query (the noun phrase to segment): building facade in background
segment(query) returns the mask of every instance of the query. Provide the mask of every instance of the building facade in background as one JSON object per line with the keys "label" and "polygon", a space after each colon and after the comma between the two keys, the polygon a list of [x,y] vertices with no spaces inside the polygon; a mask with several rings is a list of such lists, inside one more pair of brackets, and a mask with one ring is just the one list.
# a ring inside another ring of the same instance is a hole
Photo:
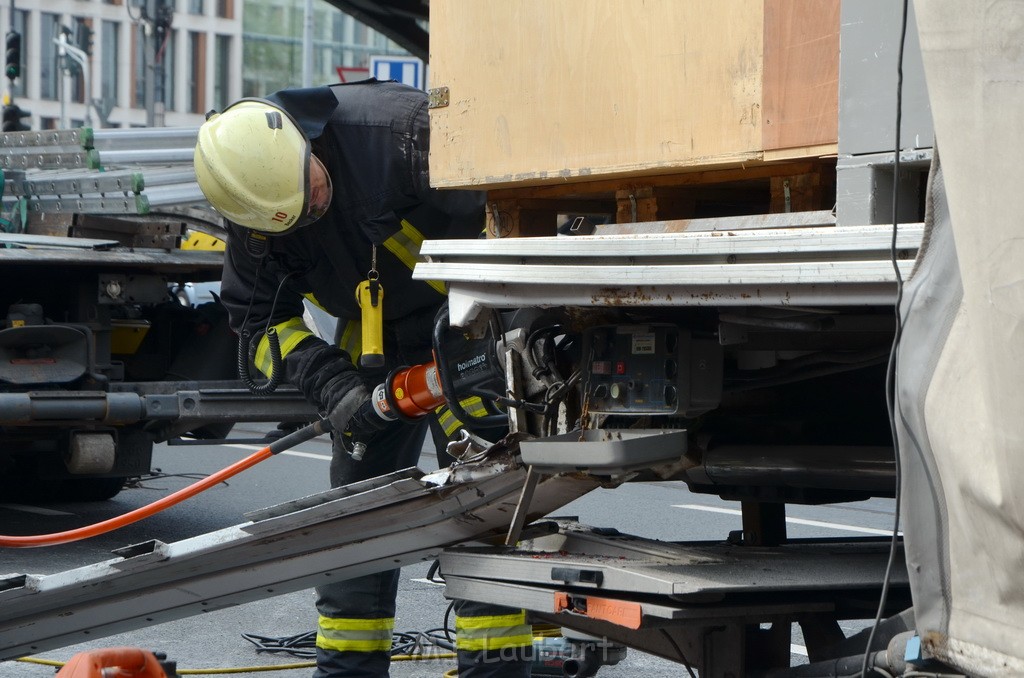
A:
{"label": "building facade in background", "polygon": [[[21,34],[21,76],[13,82],[4,77],[2,90],[31,115],[23,120],[32,130],[81,126],[88,120],[93,127],[127,127],[161,123],[169,126],[201,124],[207,111],[218,110],[242,96],[259,96],[281,88],[302,85],[304,0],[46,0],[9,0],[0,6],[0,29],[5,35],[13,29]],[[339,66],[349,78],[364,76],[370,54],[404,54],[395,44],[321,0],[314,0],[313,29],[313,84],[339,81]],[[60,54],[55,39],[64,33],[67,43],[88,52],[87,70]],[[93,105],[86,107],[86,82]]]}
{"label": "building facade in background", "polygon": [[[304,0],[246,0],[244,4],[243,33],[242,96],[260,96],[283,88],[302,85],[303,58]],[[389,39],[321,0],[315,0],[312,25],[313,39],[312,85],[367,78],[370,55],[399,55],[407,53]],[[344,69],[339,76],[338,67]]]}

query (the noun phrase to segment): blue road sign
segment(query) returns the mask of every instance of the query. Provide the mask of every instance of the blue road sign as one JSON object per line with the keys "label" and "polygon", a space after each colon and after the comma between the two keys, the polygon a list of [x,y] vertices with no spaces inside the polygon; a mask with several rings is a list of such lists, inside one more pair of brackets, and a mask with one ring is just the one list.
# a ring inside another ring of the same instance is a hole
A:
{"label": "blue road sign", "polygon": [[424,68],[422,60],[414,57],[392,56],[371,56],[369,65],[370,75],[380,80],[395,80],[420,89],[424,89]]}

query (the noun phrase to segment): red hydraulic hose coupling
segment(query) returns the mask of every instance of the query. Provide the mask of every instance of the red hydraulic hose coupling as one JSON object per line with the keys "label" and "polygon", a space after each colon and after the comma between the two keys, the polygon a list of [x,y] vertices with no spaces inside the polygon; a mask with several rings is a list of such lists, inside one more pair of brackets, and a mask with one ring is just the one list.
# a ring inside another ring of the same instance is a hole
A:
{"label": "red hydraulic hose coupling", "polygon": [[400,368],[392,372],[384,382],[376,387],[372,395],[374,407],[378,415],[387,420],[401,419],[408,420],[418,419],[430,413],[445,402],[435,361],[411,367]]}

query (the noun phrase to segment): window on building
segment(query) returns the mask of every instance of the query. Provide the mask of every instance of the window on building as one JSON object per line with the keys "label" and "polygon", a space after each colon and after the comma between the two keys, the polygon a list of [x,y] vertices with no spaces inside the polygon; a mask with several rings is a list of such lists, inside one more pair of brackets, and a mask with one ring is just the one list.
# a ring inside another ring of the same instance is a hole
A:
{"label": "window on building", "polygon": [[145,97],[146,69],[147,61],[145,52],[146,46],[146,40],[144,26],[140,23],[135,26],[132,35],[132,71],[131,106],[135,108],[143,108],[145,104]]}
{"label": "window on building", "polygon": [[230,19],[234,19],[234,0],[217,0],[217,6],[216,11],[218,17]]}
{"label": "window on building", "polygon": [[162,88],[156,86],[156,81],[154,81],[153,96],[155,100],[163,100],[165,110],[173,110],[175,99],[174,79],[176,56],[175,42],[177,33],[172,29],[167,29],[162,36],[160,44],[154,44],[153,64],[150,66],[146,53],[148,47],[144,27],[140,25],[133,30],[133,63],[132,67],[133,79],[131,106],[138,108],[146,107],[146,90],[150,75],[155,73],[158,68],[162,73]]}
{"label": "window on building", "polygon": [[15,97],[25,97],[27,89],[27,78],[29,74],[26,71],[26,57],[32,44],[27,30],[28,26],[28,18],[29,12],[25,10],[15,10],[13,17],[13,30],[21,35],[21,47],[20,76],[13,84],[11,88],[11,94]]}
{"label": "window on building", "polygon": [[206,34],[198,32],[190,31],[188,37],[190,78],[187,107],[188,111],[194,113],[205,113],[206,104],[205,97],[206,73]]}
{"label": "window on building", "polygon": [[231,76],[231,36],[217,35],[215,39],[215,70],[214,93],[214,107],[218,110],[222,110],[227,107],[229,103]]}
{"label": "window on building", "polygon": [[204,0],[188,0],[188,13],[195,15],[204,15]]}
{"label": "window on building", "polygon": [[58,62],[58,46],[52,41],[59,35],[61,18],[59,14],[41,13],[39,26],[40,82],[40,99],[57,100],[59,96],[61,75]]}
{"label": "window on building", "polygon": [[175,110],[176,92],[174,87],[176,64],[176,43],[177,31],[170,28],[167,32],[167,37],[159,53],[163,74],[163,99],[165,106],[165,110]]}
{"label": "window on building", "polygon": [[[70,33],[66,36],[69,44],[87,52],[91,55],[92,47],[87,43],[91,42],[92,18],[74,17],[71,22]],[[87,94],[85,90],[85,79],[82,64],[68,55],[65,66],[70,74],[71,87],[70,100],[77,103],[85,103]]]}
{"label": "window on building", "polygon": [[101,26],[101,46],[102,52],[101,75],[101,91],[100,95],[103,102],[103,107],[108,109],[119,104],[119,56],[120,22],[104,20]]}

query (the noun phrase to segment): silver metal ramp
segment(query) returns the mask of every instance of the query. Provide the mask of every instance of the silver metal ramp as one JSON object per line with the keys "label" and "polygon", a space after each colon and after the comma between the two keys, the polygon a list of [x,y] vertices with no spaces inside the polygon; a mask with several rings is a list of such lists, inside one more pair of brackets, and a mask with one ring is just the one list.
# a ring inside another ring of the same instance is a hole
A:
{"label": "silver metal ramp", "polygon": [[[120,549],[115,559],[47,576],[0,575],[0,660],[6,660],[134,629],[434,558],[445,546],[504,535],[512,520],[527,472],[507,453],[492,453],[485,459],[428,474],[410,469],[336,489],[248,515],[249,522],[170,544],[154,541]],[[543,516],[598,486],[594,480],[580,476],[546,476],[540,480],[530,505],[530,517]]]}
{"label": "silver metal ramp", "polygon": [[[603,227],[595,235],[490,239],[425,241],[420,251],[428,260],[416,266],[415,279],[448,281],[451,319],[454,326],[468,326],[482,308],[537,306],[628,307],[683,306],[843,306],[892,304],[895,298],[895,274],[890,259],[892,226],[841,227],[817,225],[825,220],[821,215],[807,226],[798,214],[686,221],[684,231],[675,230],[676,222],[652,222],[641,232],[622,230],[628,226]],[[923,233],[923,224],[901,224],[896,244],[898,265],[904,278],[910,273]],[[784,217],[798,226],[783,227]]]}

